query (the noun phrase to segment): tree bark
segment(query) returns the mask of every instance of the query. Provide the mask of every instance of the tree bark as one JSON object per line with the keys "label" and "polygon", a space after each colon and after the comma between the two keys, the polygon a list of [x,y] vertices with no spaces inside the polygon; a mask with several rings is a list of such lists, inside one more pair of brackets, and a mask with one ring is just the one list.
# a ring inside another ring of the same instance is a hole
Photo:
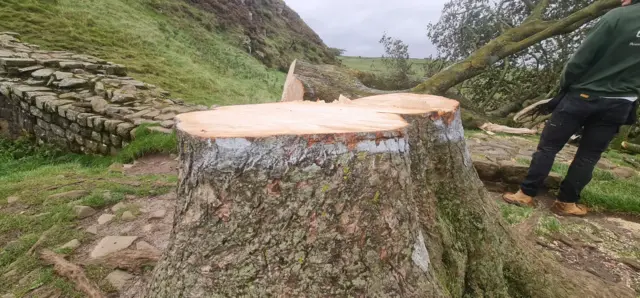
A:
{"label": "tree bark", "polygon": [[458,103],[444,98],[409,94],[376,96],[333,104],[296,102],[222,108],[177,116],[181,166],[175,221],[169,246],[154,273],[145,297],[267,297],[633,297],[630,293],[591,277],[563,269],[526,247],[524,240],[512,234],[502,221],[497,205],[486,192],[474,169],[465,143]]}

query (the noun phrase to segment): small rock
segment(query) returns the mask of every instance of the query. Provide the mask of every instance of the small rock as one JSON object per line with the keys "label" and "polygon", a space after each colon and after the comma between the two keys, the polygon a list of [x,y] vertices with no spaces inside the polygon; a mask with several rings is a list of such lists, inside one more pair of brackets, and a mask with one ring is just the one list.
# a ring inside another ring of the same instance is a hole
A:
{"label": "small rock", "polygon": [[55,80],[61,80],[74,77],[73,76],[73,73],[65,72],[56,71],[53,75],[55,78]]}
{"label": "small rock", "polygon": [[135,195],[125,195],[125,199],[128,200],[133,200],[137,198]]}
{"label": "small rock", "polygon": [[50,199],[62,199],[77,200],[90,194],[89,193],[89,192],[85,190],[74,190],[66,192],[52,195],[47,198]]}
{"label": "small rock", "polygon": [[64,249],[70,249],[74,250],[80,246],[80,241],[76,239],[73,239],[62,246],[59,248]]}
{"label": "small rock", "polygon": [[122,214],[121,219],[123,220],[130,221],[134,219],[135,219],[135,215],[130,211],[126,211]]}
{"label": "small rock", "polygon": [[90,254],[90,258],[99,258],[110,254],[116,252],[123,250],[129,247],[139,237],[135,236],[107,236],[102,239],[94,248]]}
{"label": "small rock", "polygon": [[159,252],[159,249],[148,243],[144,241],[140,241],[136,243],[136,250],[148,250],[156,252]]}
{"label": "small rock", "polygon": [[636,175],[636,171],[633,169],[626,167],[617,167],[611,171],[616,177],[624,179],[630,178]]}
{"label": "small rock", "polygon": [[156,226],[152,224],[148,224],[144,226],[143,225],[142,231],[143,229],[143,232],[147,233],[151,233],[155,231],[156,230]]}
{"label": "small rock", "polygon": [[103,225],[108,223],[112,221],[115,217],[115,215],[111,214],[102,214],[98,219],[98,225]]}
{"label": "small rock", "polygon": [[107,275],[106,280],[114,287],[119,291],[123,290],[127,282],[133,278],[134,276],[130,274],[125,271],[120,270],[116,270]]}
{"label": "small rock", "polygon": [[97,227],[98,226],[94,225],[89,227],[85,230],[89,233],[96,235],[98,233],[97,231]]}
{"label": "small rock", "polygon": [[123,167],[124,170],[129,170],[129,169],[133,168],[134,165],[132,164],[124,164]]}
{"label": "small rock", "polygon": [[127,207],[124,203],[120,202],[116,204],[117,205],[112,206],[111,210],[114,212],[116,212]]}
{"label": "small rock", "polygon": [[79,219],[83,219],[91,216],[95,214],[96,212],[93,208],[86,206],[75,206],[74,209],[76,215]]}
{"label": "small rock", "polygon": [[172,113],[167,113],[169,114],[163,114],[154,118],[154,120],[164,121],[169,120],[171,120],[175,118],[176,114]]}
{"label": "small rock", "polygon": [[8,204],[12,204],[18,201],[19,199],[19,197],[15,196],[11,196],[7,198],[7,200]]}
{"label": "small rock", "polygon": [[74,88],[82,86],[86,84],[87,82],[87,80],[75,78],[65,78],[59,83],[58,87],[63,88]]}
{"label": "small rock", "polygon": [[159,219],[164,218],[166,214],[166,210],[164,209],[159,209],[161,210],[157,210],[151,213],[149,218],[152,219]]}
{"label": "small rock", "polygon": [[164,128],[170,129],[174,127],[175,123],[173,120],[165,120],[160,123],[160,126]]}
{"label": "small rock", "polygon": [[46,68],[44,69],[40,69],[32,73],[31,76],[36,79],[47,79],[56,71],[53,69]]}

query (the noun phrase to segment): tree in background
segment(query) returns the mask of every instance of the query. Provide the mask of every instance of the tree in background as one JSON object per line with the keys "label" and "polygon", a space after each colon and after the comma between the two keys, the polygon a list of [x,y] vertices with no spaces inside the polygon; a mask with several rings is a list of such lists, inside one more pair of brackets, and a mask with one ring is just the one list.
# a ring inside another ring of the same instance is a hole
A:
{"label": "tree in background", "polygon": [[[477,84],[495,86],[496,80],[514,80],[508,68],[522,65],[527,70],[541,69],[551,73],[557,72],[558,65],[562,64],[573,51],[587,25],[611,9],[620,5],[620,0],[456,0],[446,3],[440,21],[429,27],[429,37],[438,48],[440,56],[455,63],[416,87],[413,91],[437,94],[442,94],[453,87],[486,72],[488,77],[478,79]],[[499,91],[492,87],[484,96],[496,95]],[[530,79],[530,74],[525,73],[521,74],[523,79]],[[548,84],[546,89],[552,89],[553,82]],[[494,79],[488,80],[491,75]],[[557,36],[567,35],[562,38]]]}

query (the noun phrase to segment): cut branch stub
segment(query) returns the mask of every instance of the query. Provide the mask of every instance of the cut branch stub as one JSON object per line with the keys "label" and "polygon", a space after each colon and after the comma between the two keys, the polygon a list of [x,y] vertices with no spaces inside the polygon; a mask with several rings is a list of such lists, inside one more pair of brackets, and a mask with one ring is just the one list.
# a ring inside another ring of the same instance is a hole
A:
{"label": "cut branch stub", "polygon": [[157,267],[146,297],[193,297],[214,296],[237,297],[365,296],[370,297],[441,297],[440,289],[432,271],[424,233],[419,227],[417,204],[412,194],[406,122],[400,116],[357,107],[304,102],[223,107],[212,111],[184,114],[177,117],[181,166],[176,217],[169,246]]}

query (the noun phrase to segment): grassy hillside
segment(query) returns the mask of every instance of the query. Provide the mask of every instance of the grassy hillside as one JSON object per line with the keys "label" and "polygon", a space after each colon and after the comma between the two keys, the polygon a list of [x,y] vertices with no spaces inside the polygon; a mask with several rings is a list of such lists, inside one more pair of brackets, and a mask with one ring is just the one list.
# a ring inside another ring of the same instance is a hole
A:
{"label": "grassy hillside", "polygon": [[279,98],[285,74],[266,67],[242,49],[241,44],[234,35],[217,27],[218,22],[215,15],[178,0],[3,0],[0,9],[0,31],[13,31],[21,33],[23,41],[36,44],[48,49],[64,49],[96,56],[128,66],[130,75],[173,92],[174,97],[180,97],[189,102],[204,104],[252,103],[270,101]]}
{"label": "grassy hillside", "polygon": [[[346,56],[342,56],[338,59],[347,67],[357,70],[369,72],[376,74],[381,74],[387,71],[386,67],[383,63],[381,58],[377,57],[364,57]],[[412,69],[418,77],[424,77],[424,66],[431,61],[424,59],[418,59],[414,58],[409,60],[412,65]]]}

